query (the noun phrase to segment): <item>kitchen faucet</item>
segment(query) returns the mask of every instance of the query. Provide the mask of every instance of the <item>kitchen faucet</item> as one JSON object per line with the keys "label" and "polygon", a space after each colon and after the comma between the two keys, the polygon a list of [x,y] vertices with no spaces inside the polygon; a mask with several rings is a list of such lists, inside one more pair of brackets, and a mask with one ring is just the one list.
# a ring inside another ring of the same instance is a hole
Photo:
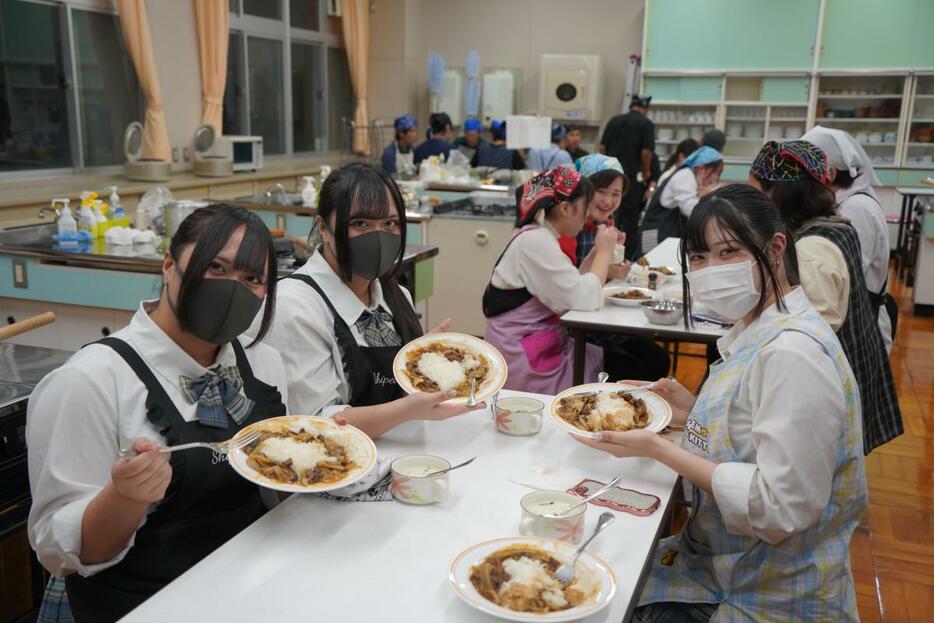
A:
{"label": "kitchen faucet", "polygon": [[41,219],[45,219],[48,212],[54,212],[55,214],[56,220],[61,216],[61,212],[58,208],[46,206],[44,206],[39,209],[38,216]]}
{"label": "kitchen faucet", "polygon": [[278,193],[279,197],[278,203],[284,205],[288,204],[287,192],[282,183],[278,183],[273,186],[267,189],[264,193],[267,200],[272,201],[274,191]]}

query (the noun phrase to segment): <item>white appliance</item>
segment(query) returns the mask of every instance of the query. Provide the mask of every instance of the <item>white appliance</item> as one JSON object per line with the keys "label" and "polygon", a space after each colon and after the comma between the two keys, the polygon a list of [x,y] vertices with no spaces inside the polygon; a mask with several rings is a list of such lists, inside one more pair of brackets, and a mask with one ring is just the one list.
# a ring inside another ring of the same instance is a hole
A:
{"label": "white appliance", "polygon": [[601,61],[598,55],[567,55],[543,54],[541,60],[539,113],[559,121],[589,122],[598,123],[602,122],[601,110],[602,86]]}
{"label": "white appliance", "polygon": [[233,174],[233,162],[230,157],[222,155],[208,155],[217,139],[213,126],[205,124],[200,126],[196,129],[192,143],[194,151],[194,157],[192,165],[192,171],[196,176],[209,177],[225,177]]}
{"label": "white appliance", "polygon": [[493,119],[503,120],[515,113],[514,95],[515,83],[513,73],[507,70],[498,70],[486,73],[482,76],[482,114],[484,126],[488,126]]}
{"label": "white appliance", "polygon": [[445,112],[449,115],[454,126],[458,126],[463,122],[464,84],[464,79],[460,72],[455,70],[447,69],[443,71],[443,84],[436,112]]}
{"label": "white appliance", "polygon": [[134,181],[159,182],[167,181],[171,175],[171,163],[162,160],[142,158],[144,126],[138,122],[131,122],[126,129],[124,137],[124,149],[126,160],[124,169],[126,178]]}
{"label": "white appliance", "polygon": [[232,171],[253,171],[261,169],[263,165],[263,138],[259,136],[233,135],[225,135],[216,138],[208,150],[199,155],[206,158],[229,158],[232,162]]}

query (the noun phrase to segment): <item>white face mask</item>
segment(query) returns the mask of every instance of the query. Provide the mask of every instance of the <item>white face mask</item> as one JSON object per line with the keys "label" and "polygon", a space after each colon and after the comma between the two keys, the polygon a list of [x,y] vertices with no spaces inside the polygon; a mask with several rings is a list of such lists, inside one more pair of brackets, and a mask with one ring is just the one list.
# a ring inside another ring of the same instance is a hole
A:
{"label": "white face mask", "polygon": [[754,308],[759,300],[760,292],[756,289],[752,270],[753,261],[741,262],[708,267],[686,273],[692,293],[697,300],[725,319],[736,321],[742,318]]}

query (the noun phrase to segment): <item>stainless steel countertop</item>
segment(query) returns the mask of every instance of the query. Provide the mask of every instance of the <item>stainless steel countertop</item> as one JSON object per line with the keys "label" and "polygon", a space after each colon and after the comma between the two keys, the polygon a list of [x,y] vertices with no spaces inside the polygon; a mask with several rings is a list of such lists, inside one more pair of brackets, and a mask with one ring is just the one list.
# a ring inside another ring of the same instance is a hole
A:
{"label": "stainless steel countertop", "polygon": [[[106,245],[102,239],[91,242],[84,243],[70,249],[59,248],[57,244],[18,245],[14,244],[0,244],[0,255],[33,257],[47,261],[80,267],[152,273],[160,273],[164,256],[151,244],[125,245]],[[414,245],[406,247],[404,263],[418,262],[438,254],[438,247],[429,245]],[[280,271],[281,275],[287,274],[292,271]]]}
{"label": "stainless steel countertop", "polygon": [[25,400],[30,395],[32,390],[45,375],[61,366],[73,353],[68,351],[7,343],[0,343],[0,408]]}

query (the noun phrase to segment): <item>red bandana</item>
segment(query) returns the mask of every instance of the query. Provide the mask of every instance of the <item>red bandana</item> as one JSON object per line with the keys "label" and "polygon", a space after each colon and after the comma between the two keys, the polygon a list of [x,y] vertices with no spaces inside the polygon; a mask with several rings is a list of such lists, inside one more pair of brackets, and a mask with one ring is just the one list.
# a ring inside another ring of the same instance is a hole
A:
{"label": "red bandana", "polygon": [[535,213],[545,199],[555,202],[568,198],[578,186],[581,178],[580,174],[570,167],[564,166],[559,166],[534,177],[523,185],[518,207],[519,215],[519,223],[526,223],[534,217]]}

